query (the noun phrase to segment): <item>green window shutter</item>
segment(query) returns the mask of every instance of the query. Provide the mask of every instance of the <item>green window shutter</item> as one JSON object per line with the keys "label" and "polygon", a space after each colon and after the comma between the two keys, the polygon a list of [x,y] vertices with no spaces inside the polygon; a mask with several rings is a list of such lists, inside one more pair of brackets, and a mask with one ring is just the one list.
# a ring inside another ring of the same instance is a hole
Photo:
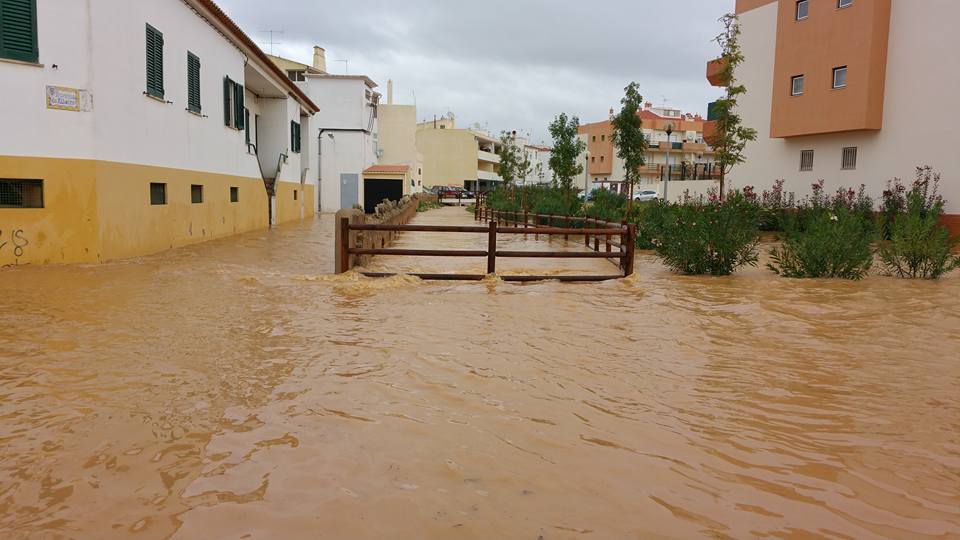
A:
{"label": "green window shutter", "polygon": [[0,57],[27,62],[37,63],[39,59],[37,40],[37,29],[36,0],[0,0]]}
{"label": "green window shutter", "polygon": [[149,95],[162,99],[164,95],[163,76],[163,34],[148,24],[146,26],[146,90]]}
{"label": "green window shutter", "polygon": [[223,97],[224,111],[224,121],[226,126],[231,126],[232,115],[231,104],[231,99],[233,91],[233,84],[229,77],[224,77]]}
{"label": "green window shutter", "polygon": [[188,94],[188,109],[193,112],[200,113],[201,109],[200,61],[198,57],[188,51],[187,56]]}
{"label": "green window shutter", "polygon": [[241,130],[245,129],[245,122],[244,113],[245,109],[244,100],[244,88],[241,84],[234,83],[234,117],[235,123],[234,125],[236,129]]}

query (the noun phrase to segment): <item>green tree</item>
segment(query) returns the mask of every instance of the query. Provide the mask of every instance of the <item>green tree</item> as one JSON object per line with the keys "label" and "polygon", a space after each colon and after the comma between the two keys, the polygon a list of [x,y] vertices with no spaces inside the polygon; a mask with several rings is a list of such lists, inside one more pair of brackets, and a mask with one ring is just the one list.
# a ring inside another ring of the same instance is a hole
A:
{"label": "green tree", "polygon": [[719,59],[722,66],[720,76],[726,88],[725,96],[713,103],[713,113],[715,117],[716,133],[706,141],[714,148],[716,162],[720,168],[720,196],[725,197],[725,182],[726,176],[734,166],[745,161],[743,153],[748,142],[757,139],[757,133],[755,129],[743,126],[741,117],[736,112],[739,97],[747,93],[746,86],[737,83],[735,76],[736,69],[745,59],[739,44],[739,38],[741,31],[738,17],[733,14],[728,14],[719,19],[725,30],[714,39],[723,51]]}
{"label": "green tree", "polygon": [[617,156],[624,161],[625,179],[628,185],[627,215],[631,215],[634,189],[634,185],[639,175],[639,170],[645,163],[645,152],[647,148],[647,142],[642,129],[642,121],[638,113],[642,105],[643,99],[639,92],[637,82],[631,82],[625,89],[625,96],[621,99],[622,109],[612,120],[613,132],[613,142],[617,149]]}
{"label": "green tree", "polygon": [[516,174],[517,178],[521,180],[521,184],[525,186],[526,180],[533,171],[533,166],[529,154],[525,148],[518,148],[517,151],[520,157],[517,163]]}
{"label": "green tree", "polygon": [[579,162],[578,156],[586,150],[586,143],[577,136],[579,125],[579,119],[575,116],[569,118],[565,113],[560,113],[549,126],[549,131],[553,139],[553,145],[549,161],[549,166],[554,175],[554,180],[563,192],[566,204],[570,206],[573,190],[573,182],[583,171],[583,166]]}
{"label": "green tree", "polygon": [[503,180],[505,185],[512,186],[518,177],[519,157],[513,136],[507,132],[502,132],[500,136],[499,141],[501,148],[499,156],[500,160],[498,173]]}

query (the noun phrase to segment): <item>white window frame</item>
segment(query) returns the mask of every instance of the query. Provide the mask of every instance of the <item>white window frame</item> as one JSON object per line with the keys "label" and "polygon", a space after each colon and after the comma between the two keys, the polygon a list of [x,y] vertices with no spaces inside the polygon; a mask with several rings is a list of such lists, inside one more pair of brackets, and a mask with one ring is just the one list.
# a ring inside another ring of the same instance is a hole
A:
{"label": "white window frame", "polygon": [[[809,0],[797,0],[795,7],[795,20],[799,21],[807,19],[809,16]],[[806,14],[801,17],[800,14],[800,9],[801,5],[806,6]]]}
{"label": "white window frame", "polygon": [[[832,86],[833,89],[841,89],[847,87],[848,66],[839,66],[834,68],[833,67]],[[843,73],[843,84],[838,86],[837,82],[837,75],[842,71]]]}
{"label": "white window frame", "polygon": [[[791,77],[791,96],[802,96],[804,93],[805,80],[805,76],[802,74]],[[798,93],[797,89],[797,84],[798,80],[800,83],[800,89]]]}
{"label": "white window frame", "polygon": [[[801,150],[800,168],[798,169],[802,172],[808,172],[813,171],[815,156],[815,152],[813,149]],[[805,160],[804,158],[809,155],[810,156],[809,163],[809,167],[805,167]]]}

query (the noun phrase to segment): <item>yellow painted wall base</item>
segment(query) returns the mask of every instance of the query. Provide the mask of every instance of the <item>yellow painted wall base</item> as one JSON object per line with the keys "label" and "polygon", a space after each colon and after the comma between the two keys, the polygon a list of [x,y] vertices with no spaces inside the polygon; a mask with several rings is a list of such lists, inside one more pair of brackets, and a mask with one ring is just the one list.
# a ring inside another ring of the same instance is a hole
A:
{"label": "yellow painted wall base", "polygon": [[314,203],[314,185],[281,181],[277,183],[275,192],[277,215],[276,224],[302,219],[301,216],[305,218],[315,214]]}
{"label": "yellow painted wall base", "polygon": [[[0,265],[96,262],[138,256],[257,229],[268,227],[268,200],[262,179],[140,165],[88,160],[0,156],[0,179],[43,179],[44,209],[0,208]],[[300,219],[302,202],[304,218],[313,215],[313,186],[280,182],[278,192],[278,222]],[[166,183],[166,205],[151,205],[150,199],[150,182]],[[191,185],[202,185],[202,203],[191,202]],[[230,202],[230,187],[238,188],[238,202]],[[292,201],[293,189],[298,189],[298,201]],[[282,201],[284,190],[291,200],[288,204]]]}

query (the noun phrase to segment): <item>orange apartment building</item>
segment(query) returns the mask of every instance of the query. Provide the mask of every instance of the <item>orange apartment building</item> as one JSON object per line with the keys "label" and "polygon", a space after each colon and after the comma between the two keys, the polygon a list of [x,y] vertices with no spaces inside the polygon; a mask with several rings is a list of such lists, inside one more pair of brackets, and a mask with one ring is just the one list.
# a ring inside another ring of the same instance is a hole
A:
{"label": "orange apartment building", "polygon": [[[746,146],[746,163],[736,166],[728,177],[733,187],[753,186],[761,190],[784,178],[786,189],[799,197],[809,194],[811,183],[824,179],[828,190],[865,184],[870,195],[879,199],[889,180],[897,176],[909,182],[918,165],[929,165],[942,174],[941,193],[947,200],[948,223],[953,231],[960,234],[960,175],[953,127],[957,122],[956,88],[960,87],[960,72],[946,56],[957,50],[960,40],[953,24],[960,19],[960,2],[950,0],[737,0],[736,9],[742,27],[741,44],[745,59],[735,75],[739,83],[746,85],[747,94],[740,99],[739,108],[744,124],[758,130],[758,140]],[[716,86],[722,86],[715,61],[707,66],[707,79]]]}
{"label": "orange apartment building", "polygon": [[[635,191],[652,188],[662,194],[662,181],[667,178],[667,152],[669,147],[670,160],[669,177],[671,181],[690,181],[691,183],[670,187],[671,199],[681,197],[685,186],[692,187],[692,181],[716,180],[719,175],[713,164],[713,151],[704,141],[704,117],[668,107],[655,107],[648,101],[638,114],[649,146],[646,155],[647,164],[642,168],[640,182],[634,187]],[[587,153],[580,158],[586,163],[585,177],[581,183],[585,182],[589,188],[604,188],[626,193],[623,161],[617,157],[612,138],[613,130],[610,118],[603,121],[581,125],[578,134],[587,143]],[[668,138],[667,129],[669,125],[673,133]],[[615,114],[611,108],[610,117]]]}

